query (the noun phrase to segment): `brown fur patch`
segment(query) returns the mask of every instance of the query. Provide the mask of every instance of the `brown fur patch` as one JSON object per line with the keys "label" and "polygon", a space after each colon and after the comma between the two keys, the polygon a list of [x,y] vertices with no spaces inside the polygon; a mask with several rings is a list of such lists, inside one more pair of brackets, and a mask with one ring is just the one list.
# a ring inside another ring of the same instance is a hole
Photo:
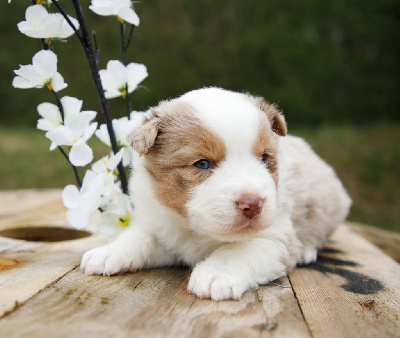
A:
{"label": "brown fur patch", "polygon": [[274,132],[280,136],[285,136],[287,133],[287,128],[284,116],[282,114],[278,109],[276,105],[267,102],[261,97],[256,97],[246,94],[247,99],[249,100],[265,113],[270,123],[271,128]]}
{"label": "brown fur patch", "polygon": [[[192,164],[201,159],[208,159],[214,168],[220,161],[224,160],[226,151],[224,142],[214,133],[205,127],[199,119],[194,115],[192,107],[188,104],[178,100],[170,102],[164,102],[153,111],[153,117],[159,121],[155,125],[158,129],[158,133],[154,143],[145,158],[145,167],[154,180],[154,190],[158,199],[167,206],[176,210],[182,215],[186,214],[185,205],[193,188],[208,178],[211,173],[211,169],[205,170],[199,169]],[[146,123],[152,123],[150,118]]]}
{"label": "brown fur patch", "polygon": [[153,145],[157,136],[159,128],[159,119],[156,115],[152,110],[152,117],[149,117],[144,120],[141,126],[138,127],[131,131],[127,136],[127,141],[138,153],[141,156],[148,153]]}
{"label": "brown fur patch", "polygon": [[276,137],[272,132],[268,125],[267,119],[265,116],[261,116],[257,136],[255,141],[252,150],[255,156],[259,157],[264,154],[267,156],[266,166],[268,170],[272,176],[274,180],[276,185],[278,184],[278,171],[277,154],[278,148]]}

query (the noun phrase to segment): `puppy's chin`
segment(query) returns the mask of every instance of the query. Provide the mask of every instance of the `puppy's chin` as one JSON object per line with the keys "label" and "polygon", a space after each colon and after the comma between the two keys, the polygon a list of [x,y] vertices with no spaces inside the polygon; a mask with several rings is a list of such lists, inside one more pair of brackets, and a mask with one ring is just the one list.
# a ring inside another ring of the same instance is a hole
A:
{"label": "puppy's chin", "polygon": [[260,214],[251,219],[243,216],[238,215],[232,222],[220,224],[216,223],[212,224],[215,226],[204,228],[206,227],[191,226],[192,230],[193,230],[204,236],[204,235],[219,241],[224,242],[235,242],[244,240],[255,236],[261,231],[269,227],[271,222],[265,220]]}

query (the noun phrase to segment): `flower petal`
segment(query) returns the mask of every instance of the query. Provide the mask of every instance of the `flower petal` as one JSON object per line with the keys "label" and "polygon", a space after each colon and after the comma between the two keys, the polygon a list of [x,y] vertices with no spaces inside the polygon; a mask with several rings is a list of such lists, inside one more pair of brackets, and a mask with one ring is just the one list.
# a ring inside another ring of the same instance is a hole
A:
{"label": "flower petal", "polygon": [[51,151],[55,150],[57,148],[57,144],[56,144],[53,142],[52,142],[49,149]]}
{"label": "flower petal", "polygon": [[57,92],[67,87],[68,85],[65,83],[63,78],[60,73],[56,72],[53,76],[51,82],[54,91]]}
{"label": "flower petal", "polygon": [[133,25],[138,26],[140,22],[140,20],[138,16],[135,11],[131,8],[122,8],[117,11],[117,15],[123,19],[125,21]]}
{"label": "flower petal", "polygon": [[17,26],[20,32],[24,34],[29,37],[34,38],[43,38],[45,35],[43,28],[39,27],[32,27],[32,25],[26,21],[25,21],[18,23]]}
{"label": "flower petal", "polygon": [[136,63],[130,63],[127,67],[128,87],[128,89],[129,93],[130,93],[148,76],[147,69],[145,65]]}
{"label": "flower petal", "polygon": [[[64,39],[69,37],[75,33],[74,29],[70,26],[68,22],[64,19],[62,23],[62,25],[60,33],[59,38]],[[70,16],[68,16],[68,17],[75,28],[77,31],[80,27],[78,20]]]}
{"label": "flower petal", "polygon": [[99,15],[106,16],[112,15],[114,14],[111,7],[112,1],[110,0],[92,0],[91,4],[89,7],[90,10]]}
{"label": "flower petal", "polygon": [[36,85],[37,84],[33,83],[25,78],[20,76],[17,76],[16,78],[15,76],[12,82],[12,86],[15,88],[24,89],[32,88],[36,86]]}
{"label": "flower petal", "polygon": [[95,135],[105,144],[111,146],[110,138],[108,133],[106,124],[102,124],[97,131],[96,129]]}
{"label": "flower petal", "polygon": [[45,131],[48,131],[54,128],[54,124],[45,119],[39,119],[37,123],[37,129]]}
{"label": "flower petal", "polygon": [[[14,73],[20,76],[30,83],[30,87],[22,87],[25,88],[31,88],[39,86],[43,86],[46,80],[46,78],[38,68],[32,65],[23,65],[25,66],[20,66],[20,69],[14,71]],[[22,80],[17,80],[20,81]],[[21,87],[16,87],[19,88]]]}
{"label": "flower petal", "polygon": [[62,119],[61,114],[58,107],[54,104],[48,102],[44,102],[44,103],[39,104],[37,108],[38,113],[46,120],[53,124],[54,127],[61,124],[62,123]]}
{"label": "flower petal", "polygon": [[66,125],[71,121],[78,118],[82,105],[82,100],[76,99],[78,98],[67,96],[65,96],[60,99],[64,112],[64,120]]}
{"label": "flower petal", "polygon": [[122,160],[123,162],[123,166],[126,167],[132,164],[135,152],[134,151],[131,147],[125,147],[127,146],[123,147],[123,156]]}
{"label": "flower petal", "polygon": [[69,209],[78,207],[80,203],[81,197],[79,190],[75,185],[67,185],[63,190],[62,195],[62,199],[65,207]]}
{"label": "flower petal", "polygon": [[40,22],[48,13],[45,7],[41,5],[32,5],[27,8],[25,14],[26,21],[32,24],[35,24]]}
{"label": "flower petal", "polygon": [[72,164],[76,166],[84,166],[91,162],[93,158],[93,153],[91,148],[85,143],[80,143],[72,146],[72,147],[69,154],[69,158]]}
{"label": "flower petal", "polygon": [[114,154],[109,157],[108,166],[108,170],[109,168],[112,172],[114,170],[121,161],[123,153],[123,149],[120,149],[118,153]]}
{"label": "flower petal", "polygon": [[68,221],[71,225],[77,229],[82,229],[87,226],[90,220],[90,218],[91,214],[84,212],[83,213],[81,209],[69,209],[66,214],[66,217]]}
{"label": "flower petal", "polygon": [[104,234],[108,236],[114,235],[117,231],[117,228],[114,226],[112,217],[107,217],[102,215],[101,221],[98,223],[97,224],[97,229],[99,233]]}
{"label": "flower petal", "polygon": [[73,145],[74,143],[74,136],[71,130],[65,126],[64,125],[60,125],[51,130],[46,133],[46,137],[50,139],[52,141],[57,145]]}
{"label": "flower petal", "polygon": [[57,55],[53,52],[49,50],[41,50],[33,56],[32,61],[32,65],[33,65],[39,68],[46,76],[53,77],[54,75],[57,71]]}

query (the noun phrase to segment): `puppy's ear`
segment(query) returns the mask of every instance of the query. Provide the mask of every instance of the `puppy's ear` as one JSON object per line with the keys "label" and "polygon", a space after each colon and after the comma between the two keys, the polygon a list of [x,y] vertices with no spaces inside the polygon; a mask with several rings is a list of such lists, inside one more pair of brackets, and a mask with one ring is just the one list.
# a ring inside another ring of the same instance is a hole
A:
{"label": "puppy's ear", "polygon": [[156,111],[152,109],[151,116],[146,118],[142,123],[142,124],[133,129],[127,136],[127,141],[137,153],[141,156],[149,153],[151,148],[154,144],[160,128],[160,119]]}
{"label": "puppy's ear", "polygon": [[255,102],[258,108],[259,108],[264,112],[265,112],[271,124],[272,131],[281,136],[285,136],[287,133],[287,127],[284,116],[281,113],[277,108],[276,105],[268,103],[261,97],[254,97]]}

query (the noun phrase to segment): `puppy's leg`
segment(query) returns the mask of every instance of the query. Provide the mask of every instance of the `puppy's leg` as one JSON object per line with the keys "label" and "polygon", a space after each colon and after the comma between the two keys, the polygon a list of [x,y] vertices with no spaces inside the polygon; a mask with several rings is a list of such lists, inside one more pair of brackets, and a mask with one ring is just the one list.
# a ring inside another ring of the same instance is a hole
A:
{"label": "puppy's leg", "polygon": [[315,262],[316,262],[317,258],[318,250],[316,247],[309,246],[304,248],[303,248],[297,259],[297,264],[303,265],[308,264]]}
{"label": "puppy's leg", "polygon": [[128,229],[124,232],[113,242],[107,245],[89,250],[83,255],[81,263],[81,268],[87,275],[106,275],[108,276],[129,271],[133,272],[139,269],[151,267],[162,266],[174,264],[175,258],[165,250],[165,249],[157,240],[154,236],[139,227],[135,226]]}
{"label": "puppy's leg", "polygon": [[299,243],[296,238],[293,231],[289,231],[286,233],[279,232],[271,233],[267,230],[266,232],[258,237],[245,242],[236,242],[223,245],[213,252],[208,258],[197,265],[194,269],[190,278],[188,286],[188,290],[201,298],[210,298],[214,300],[235,299],[240,298],[243,293],[250,288],[256,288],[259,284],[263,284],[281,277],[285,275],[295,265]]}

